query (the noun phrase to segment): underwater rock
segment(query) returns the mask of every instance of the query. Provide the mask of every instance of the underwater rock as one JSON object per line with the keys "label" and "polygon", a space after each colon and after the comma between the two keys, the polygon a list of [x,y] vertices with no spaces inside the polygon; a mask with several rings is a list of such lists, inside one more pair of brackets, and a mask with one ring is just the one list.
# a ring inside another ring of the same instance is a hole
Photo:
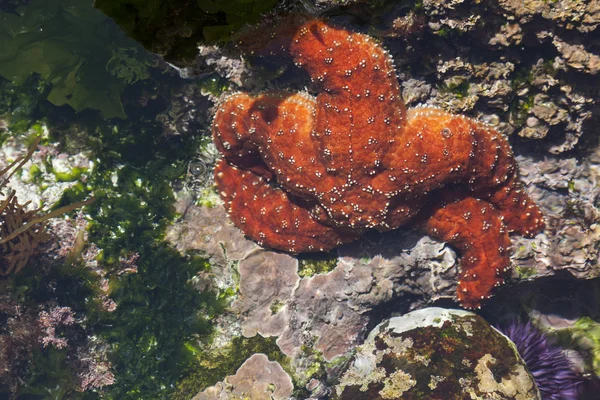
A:
{"label": "underwater rock", "polygon": [[297,289],[300,278],[298,274],[298,260],[286,254],[267,251],[259,249],[240,261],[238,267],[240,278],[239,297],[232,305],[232,310],[242,318],[242,334],[247,337],[252,337],[259,333],[263,336],[279,336],[288,329],[289,313],[281,310],[293,306],[294,291]]}
{"label": "underwater rock", "polygon": [[228,400],[241,399],[264,400],[282,400],[289,399],[293,389],[292,379],[289,376],[276,361],[269,361],[266,355],[258,353],[253,355],[247,360],[242,365],[237,371],[235,375],[226,377],[224,381],[216,384],[193,397],[193,400]]}
{"label": "underwater rock", "polygon": [[583,2],[575,0],[565,0],[555,3],[549,3],[543,0],[529,0],[525,1],[513,0],[502,0],[497,3],[505,10],[506,14],[515,17],[522,23],[527,23],[539,16],[557,23],[557,25],[568,29],[576,29],[582,32],[588,32],[594,30],[600,23],[600,3],[596,0]]}
{"label": "underwater rock", "polygon": [[441,244],[430,239],[411,233],[392,235],[375,244],[363,242],[338,248],[339,257],[337,265],[331,272],[302,279],[291,297],[283,302],[280,313],[284,315],[286,321],[277,341],[284,354],[297,357],[303,345],[313,344],[313,348],[321,351],[327,361],[345,353],[359,343],[369,320],[369,311],[381,304],[398,299],[412,302],[411,306],[416,307],[442,297],[451,297],[456,275],[455,260],[451,252]]}
{"label": "underwater rock", "polygon": [[227,219],[224,207],[219,204],[212,206],[195,206],[189,194],[182,192],[179,199],[175,204],[176,212],[182,216],[166,230],[165,240],[170,243],[181,253],[192,252],[198,252],[208,258],[211,266],[210,271],[205,271],[201,273],[194,279],[196,287],[202,291],[212,288],[229,288],[236,287],[237,274],[233,268],[240,261],[260,248],[257,244],[249,240]]}
{"label": "underwater rock", "polygon": [[372,400],[383,399],[423,398],[434,399],[465,398],[490,399],[513,399],[522,400],[541,399],[535,383],[525,364],[508,338],[497,331],[478,315],[460,310],[449,310],[438,308],[427,308],[384,321],[372,330],[363,345],[359,346],[347,370],[343,372],[333,392],[333,399]]}
{"label": "underwater rock", "polygon": [[291,256],[263,249],[243,236],[242,232],[229,222],[221,205],[199,207],[180,199],[177,208],[183,218],[168,229],[167,238],[181,252],[199,252],[209,257],[212,270],[195,278],[200,289],[212,286],[223,288],[236,286],[237,270],[239,274],[239,295],[232,305],[244,335],[279,336],[277,343],[286,355],[299,356],[302,345],[310,345],[321,351],[328,360],[343,354],[359,342],[369,319],[368,312],[377,306],[395,299],[406,299],[413,308],[441,298],[451,298],[455,289],[457,273],[455,253],[444,244],[413,232],[399,232],[385,235],[374,244],[368,239],[338,248],[339,259],[335,268],[328,273],[302,278],[298,274],[298,260]]}
{"label": "underwater rock", "polygon": [[[513,69],[505,78],[508,85],[504,91],[487,90],[495,84],[495,79],[476,72],[472,67],[472,73],[456,70],[447,72],[444,83],[460,75],[466,83],[461,87],[447,85],[428,102],[442,104],[452,110],[457,101],[466,110],[476,110],[480,114],[488,114],[495,109],[504,107],[504,118],[510,123],[497,126],[504,133],[517,132],[520,136],[541,140],[551,135],[553,139],[545,141],[545,148],[552,153],[560,153],[573,149],[584,132],[592,126],[589,121],[595,119],[593,112],[597,104],[598,81],[592,78],[600,67],[600,60],[589,32],[595,29],[600,22],[600,5],[597,1],[585,2],[567,0],[553,3],[540,0],[519,1],[507,0],[498,2],[484,1],[474,4],[462,1],[449,2],[425,0],[423,6],[430,30],[442,39],[452,39],[465,45],[447,47],[440,55],[439,64],[459,58],[468,66],[483,65],[499,62],[512,65]],[[469,21],[474,14],[479,17],[477,24],[458,24],[454,21]],[[481,96],[482,90],[487,91],[487,98]],[[548,44],[555,49],[548,54]],[[468,97],[473,99],[470,103],[465,103]],[[485,53],[492,48],[493,53]]]}
{"label": "underwater rock", "polygon": [[588,152],[584,158],[575,155],[558,159],[548,155],[540,160],[518,156],[522,178],[529,184],[530,193],[545,215],[548,227],[545,232],[533,239],[513,238],[513,262],[516,267],[512,275],[532,279],[542,276],[552,275],[559,271],[567,271],[578,279],[590,279],[600,276],[600,250],[597,245],[600,238],[600,211],[598,207],[597,199],[600,194],[600,146]]}

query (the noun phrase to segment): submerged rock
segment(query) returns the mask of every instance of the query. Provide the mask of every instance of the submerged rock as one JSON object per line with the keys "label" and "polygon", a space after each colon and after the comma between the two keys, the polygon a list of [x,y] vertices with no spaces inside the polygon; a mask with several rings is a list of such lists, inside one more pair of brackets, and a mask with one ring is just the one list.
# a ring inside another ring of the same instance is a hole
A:
{"label": "submerged rock", "polygon": [[544,213],[547,225],[547,229],[533,239],[513,238],[513,250],[514,276],[519,279],[529,279],[553,275],[559,271],[567,271],[578,279],[592,279],[600,276],[600,266],[598,262],[600,254],[597,244],[600,239],[600,211],[598,207],[598,199],[600,195],[600,146],[594,149],[590,149],[584,158],[575,156],[557,158],[549,156],[537,160],[532,158],[519,156],[520,171],[524,181],[529,182],[529,192]]}
{"label": "submerged rock", "polygon": [[385,321],[373,329],[363,345],[359,347],[349,367],[342,375],[334,390],[333,399],[371,400],[382,399],[446,399],[450,398],[531,400],[541,398],[532,376],[510,340],[492,327],[482,318],[470,312],[437,308],[427,308]]}
{"label": "submerged rock", "polygon": [[292,392],[293,386],[291,378],[276,361],[269,361],[266,355],[258,353],[251,356],[237,371],[235,375],[226,377],[224,381],[218,383],[195,396],[192,400],[228,400],[241,399],[264,400],[283,400],[288,399]]}
{"label": "submerged rock", "polygon": [[198,251],[210,257],[212,270],[197,279],[202,282],[201,288],[212,285],[223,288],[233,286],[239,272],[239,294],[231,308],[240,322],[242,335],[249,337],[258,334],[265,336],[279,336],[277,342],[283,353],[289,356],[299,356],[302,346],[308,345],[321,351],[327,361],[345,353],[359,343],[369,319],[369,312],[377,306],[396,299],[406,299],[408,305],[415,308],[441,298],[452,298],[457,274],[455,266],[456,258],[454,252],[444,245],[420,234],[401,232],[385,235],[376,245],[367,239],[338,248],[339,259],[334,269],[327,273],[301,278],[298,273],[298,261],[295,257],[261,248],[247,238],[227,220],[222,206],[200,207],[181,201],[178,208],[183,218],[169,229],[167,237],[181,252]]}

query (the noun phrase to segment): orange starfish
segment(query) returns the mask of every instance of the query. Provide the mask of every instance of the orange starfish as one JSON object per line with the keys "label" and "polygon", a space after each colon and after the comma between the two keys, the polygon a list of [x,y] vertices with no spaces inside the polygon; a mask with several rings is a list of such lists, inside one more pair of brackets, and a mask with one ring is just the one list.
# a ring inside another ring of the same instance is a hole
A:
{"label": "orange starfish", "polygon": [[281,52],[290,56],[324,89],[316,98],[306,93],[266,93],[255,97],[242,93],[232,95],[219,106],[213,125],[214,141],[224,156],[215,169],[216,182],[231,219],[247,236],[265,246],[289,252],[325,251],[354,240],[367,229],[386,231],[415,222],[428,233],[455,246],[462,254],[458,299],[464,307],[476,307],[503,279],[503,272],[509,268],[509,231],[532,237],[544,227],[542,213],[521,187],[516,163],[506,138],[484,123],[427,106],[406,110],[391,59],[384,49],[368,36],[333,27],[319,20],[309,20],[294,27],[286,26],[288,41],[278,38]]}

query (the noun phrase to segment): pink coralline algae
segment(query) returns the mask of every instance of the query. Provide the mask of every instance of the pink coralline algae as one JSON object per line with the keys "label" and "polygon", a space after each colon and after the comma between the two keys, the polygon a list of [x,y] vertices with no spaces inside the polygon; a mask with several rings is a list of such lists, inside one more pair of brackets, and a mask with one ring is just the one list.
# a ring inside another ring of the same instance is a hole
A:
{"label": "pink coralline algae", "polygon": [[544,227],[543,216],[536,205],[523,190],[514,156],[506,138],[485,123],[430,107],[417,107],[406,111],[391,58],[384,49],[368,36],[331,26],[318,19],[283,25],[273,36],[277,42],[253,53],[277,51],[292,58],[323,90],[316,98],[306,93],[265,93],[254,97],[244,93],[231,94],[218,108],[212,128],[214,140],[223,157],[215,169],[215,179],[231,219],[247,236],[264,246],[293,253],[330,250],[341,244],[353,241],[367,230],[389,231],[410,223],[456,247],[462,254],[460,281],[457,290],[458,301],[465,307],[477,307],[503,279],[504,272],[509,268],[509,232],[532,237]]}

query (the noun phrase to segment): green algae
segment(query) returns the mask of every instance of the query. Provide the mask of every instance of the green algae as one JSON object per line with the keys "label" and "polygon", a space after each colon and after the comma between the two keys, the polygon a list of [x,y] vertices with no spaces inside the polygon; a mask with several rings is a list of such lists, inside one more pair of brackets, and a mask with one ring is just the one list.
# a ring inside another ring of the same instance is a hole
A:
{"label": "green algae", "polygon": [[[35,123],[39,106],[41,94],[46,90],[46,85],[41,81],[37,75],[32,75],[22,83],[18,85],[4,78],[0,74],[0,118],[2,118],[10,129],[12,134],[23,134]],[[10,135],[7,131],[0,129],[0,146]]]}
{"label": "green algae", "polygon": [[468,95],[468,91],[471,84],[466,80],[459,79],[457,82],[451,82],[444,85],[440,89],[440,91],[454,94],[458,99],[462,99]]}
{"label": "green algae", "polygon": [[37,399],[85,399],[98,398],[95,394],[87,393],[85,394],[76,392],[75,372],[71,366],[67,363],[67,352],[59,350],[51,346],[43,351],[39,350],[35,351],[32,363],[32,367],[30,373],[26,378],[26,384],[25,389],[21,390],[19,394],[20,398]]}
{"label": "green algae", "polygon": [[597,376],[600,375],[600,323],[588,317],[582,317],[576,322],[575,326],[572,330],[575,337],[584,337],[592,343],[590,353],[591,365],[592,369]]}
{"label": "green algae", "polygon": [[178,383],[176,390],[171,398],[173,400],[187,400],[206,388],[215,384],[230,375],[234,375],[238,368],[251,356],[256,353],[263,353],[272,361],[277,361],[289,373],[290,366],[289,359],[281,353],[275,342],[276,338],[263,338],[260,334],[251,338],[235,337],[226,346],[210,351],[204,349],[195,342],[188,345],[196,350],[196,360],[198,364],[194,371]]}
{"label": "green algae", "polygon": [[[195,258],[186,259],[164,245],[146,245],[141,251],[140,258],[137,262],[137,272],[114,280],[111,284],[110,295],[119,305],[114,313],[98,313],[97,332],[113,346],[113,368],[118,379],[117,383],[107,388],[106,397],[117,399],[152,398],[167,398],[183,374],[196,368],[196,350],[186,344],[196,335],[208,335],[211,330],[210,319],[226,305],[217,300],[212,292],[200,293],[192,287],[189,281],[199,270],[208,267],[204,260]],[[108,261],[115,261],[109,256]]]}
{"label": "green algae", "polygon": [[[70,267],[53,269],[49,276],[39,276],[32,267],[16,278],[15,292],[20,294],[23,301],[43,302],[55,297],[60,305],[66,305],[87,315],[87,326],[90,332],[102,338],[112,347],[111,356],[117,383],[105,389],[104,397],[117,399],[168,398],[180,378],[198,366],[195,350],[185,344],[195,336],[208,336],[211,331],[211,320],[227,303],[227,296],[219,298],[214,292],[199,293],[189,282],[196,273],[209,267],[206,260],[196,257],[184,257],[162,242],[165,227],[172,216],[172,196],[169,186],[169,173],[178,173],[158,165],[147,165],[147,171],[117,164],[112,165],[101,158],[99,164],[104,166],[93,170],[90,177],[97,201],[89,210],[92,220],[89,230],[91,240],[103,248],[103,254],[98,259],[110,280],[110,297],[118,303],[116,311],[109,313],[102,311],[98,303],[90,300],[98,283],[98,277],[90,276],[89,271]],[[48,356],[39,356],[34,361],[30,379],[22,390],[23,394],[44,392],[50,383],[61,390],[55,393],[56,398],[74,398],[73,377],[68,367],[62,368],[63,375],[52,377],[45,373]],[[132,252],[140,255],[135,264],[136,274],[121,274],[123,257]],[[43,293],[49,279],[59,283],[55,294]],[[155,173],[154,167],[165,171],[166,176]],[[103,141],[102,150],[112,146]],[[149,158],[159,152],[147,152]],[[115,157],[115,152],[107,152],[111,157]]]}
{"label": "green algae", "polygon": [[114,313],[96,313],[95,331],[114,347],[112,352],[115,375],[119,377],[115,384],[106,388],[106,397],[115,399],[168,398],[174,390],[179,380],[198,366],[196,350],[187,345],[195,336],[207,337],[211,331],[211,319],[227,305],[227,296],[219,298],[218,293],[197,291],[190,283],[195,274],[210,267],[206,260],[196,257],[182,256],[163,242],[165,228],[175,215],[173,206],[174,198],[170,183],[184,174],[186,161],[194,153],[196,138],[188,137],[181,142],[171,143],[151,124],[125,123],[110,127],[98,127],[91,146],[99,161],[88,179],[97,201],[91,208],[90,240],[103,249],[102,260],[105,269],[118,271],[121,260],[131,253],[139,254],[136,273],[121,275],[112,273],[109,294],[119,305]]}
{"label": "green algae", "polygon": [[[77,263],[70,262],[63,266],[53,266],[40,275],[40,267],[34,263],[16,277],[12,289],[23,303],[33,305],[55,300],[58,305],[70,307],[85,318],[83,337],[96,336],[110,345],[110,358],[117,381],[102,390],[102,396],[110,399],[169,398],[181,380],[201,367],[198,349],[188,344],[200,338],[209,343],[212,330],[212,320],[228,303],[232,292],[199,292],[189,283],[195,274],[210,267],[205,259],[180,255],[163,241],[165,228],[175,216],[171,183],[184,176],[188,160],[193,157],[198,146],[198,139],[189,135],[175,142],[163,134],[161,126],[154,121],[153,108],[136,116],[136,121],[105,122],[98,114],[78,114],[63,108],[61,113],[48,113],[44,118],[51,131],[49,141],[67,147],[75,145],[90,151],[95,166],[89,170],[75,169],[59,174],[44,163],[33,169],[29,178],[34,180],[44,170],[55,174],[58,180],[76,181],[86,173],[86,182],[78,182],[65,192],[55,207],[93,195],[97,201],[86,209],[89,214],[89,239],[103,250],[97,261],[109,280],[109,297],[118,304],[114,313],[104,311],[98,299],[99,277]],[[74,370],[66,363],[57,363],[68,355],[68,350],[43,350],[32,362],[18,393],[33,398],[39,393],[51,393],[56,398],[94,398],[98,395],[90,391],[80,394],[76,392]],[[132,253],[140,255],[133,266],[123,263]],[[64,373],[53,377],[48,371],[58,368]],[[127,267],[133,267],[136,273],[123,273]],[[26,122],[31,126],[37,121],[33,119]]]}
{"label": "green algae", "polygon": [[99,110],[105,118],[127,118],[120,98],[127,85],[150,77],[148,71],[150,57],[143,52],[138,44],[118,34],[118,28],[105,16],[92,8],[88,0],[33,0],[24,6],[14,1],[15,7],[11,12],[0,9],[0,40],[3,44],[3,50],[0,56],[0,75],[18,86],[24,84],[36,74],[38,90],[42,91],[48,101],[57,106],[68,105],[78,112],[88,108]]}
{"label": "green algae", "polygon": [[600,323],[587,315],[578,319],[573,326],[565,329],[557,329],[550,334],[555,335],[559,345],[566,348],[575,348],[579,354],[584,354],[585,370],[590,371],[597,375],[600,375]]}
{"label": "green algae", "polygon": [[298,270],[299,277],[306,278],[319,274],[325,274],[331,271],[336,267],[338,259],[336,250],[325,253],[312,253],[298,256],[299,265]]}
{"label": "green algae", "polygon": [[215,73],[203,79],[199,82],[199,86],[203,93],[208,93],[216,97],[217,97],[230,87],[230,82],[224,78]]}
{"label": "green algae", "polygon": [[537,274],[537,272],[536,268],[532,267],[526,267],[516,266],[515,269],[520,279],[524,279],[524,280],[528,279]]}

